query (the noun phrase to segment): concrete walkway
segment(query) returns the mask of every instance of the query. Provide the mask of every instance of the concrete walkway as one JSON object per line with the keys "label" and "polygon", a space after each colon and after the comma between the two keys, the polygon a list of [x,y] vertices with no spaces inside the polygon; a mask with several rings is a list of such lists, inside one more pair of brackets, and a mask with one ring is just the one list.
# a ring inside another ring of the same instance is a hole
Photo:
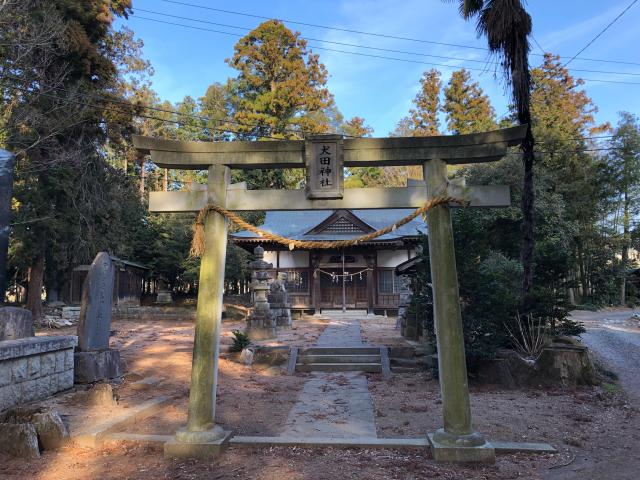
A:
{"label": "concrete walkway", "polygon": [[[281,436],[296,437],[318,437],[341,438],[376,437],[376,430],[372,399],[369,390],[366,376],[359,372],[329,373],[313,372],[303,388],[285,423]],[[352,318],[333,318],[316,343],[318,347],[365,347],[361,339],[359,320]]]}

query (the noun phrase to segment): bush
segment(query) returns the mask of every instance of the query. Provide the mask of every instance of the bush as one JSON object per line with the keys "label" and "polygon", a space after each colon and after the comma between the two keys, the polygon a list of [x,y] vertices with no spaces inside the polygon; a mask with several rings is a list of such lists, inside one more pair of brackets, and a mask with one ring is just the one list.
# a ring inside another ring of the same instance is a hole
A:
{"label": "bush", "polygon": [[233,343],[230,348],[230,352],[240,352],[251,344],[251,342],[248,335],[238,330],[231,331],[234,336]]}

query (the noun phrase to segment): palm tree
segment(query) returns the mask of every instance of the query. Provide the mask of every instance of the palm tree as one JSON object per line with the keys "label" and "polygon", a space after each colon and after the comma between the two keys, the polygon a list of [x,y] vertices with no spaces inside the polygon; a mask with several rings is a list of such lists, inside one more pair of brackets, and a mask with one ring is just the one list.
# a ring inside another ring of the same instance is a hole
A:
{"label": "palm tree", "polygon": [[532,21],[524,6],[525,0],[456,0],[459,4],[460,13],[466,21],[475,17],[478,36],[486,36],[490,53],[498,56],[505,78],[511,86],[511,94],[517,113],[518,123],[529,125],[526,136],[522,143],[524,173],[522,199],[523,226],[522,231],[521,260],[523,267],[523,278],[522,289],[525,300],[531,296],[533,281],[534,227],[534,186],[533,182],[534,140],[531,128],[530,101],[531,80],[528,61],[530,47],[528,37],[532,30]]}

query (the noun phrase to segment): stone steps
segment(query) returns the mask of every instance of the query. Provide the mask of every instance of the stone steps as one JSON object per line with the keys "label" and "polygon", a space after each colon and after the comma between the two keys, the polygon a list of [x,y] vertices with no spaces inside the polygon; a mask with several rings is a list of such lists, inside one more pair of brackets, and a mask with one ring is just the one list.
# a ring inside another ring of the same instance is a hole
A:
{"label": "stone steps", "polygon": [[298,355],[304,356],[305,355],[376,355],[380,355],[380,347],[309,347],[300,349]]}
{"label": "stone steps", "polygon": [[339,372],[352,371],[372,373],[382,373],[382,367],[380,363],[316,363],[312,364],[296,364],[296,370],[302,372]]}
{"label": "stone steps", "polygon": [[315,371],[324,372],[338,372],[353,371],[377,373],[383,373],[381,351],[379,347],[313,347],[299,350],[296,360],[295,370],[302,372],[311,372]]}
{"label": "stone steps", "polygon": [[313,364],[350,363],[356,364],[371,363],[380,363],[380,356],[378,352],[376,356],[375,354],[369,355],[358,355],[360,354],[352,355],[306,355],[299,358],[299,363],[306,364]]}

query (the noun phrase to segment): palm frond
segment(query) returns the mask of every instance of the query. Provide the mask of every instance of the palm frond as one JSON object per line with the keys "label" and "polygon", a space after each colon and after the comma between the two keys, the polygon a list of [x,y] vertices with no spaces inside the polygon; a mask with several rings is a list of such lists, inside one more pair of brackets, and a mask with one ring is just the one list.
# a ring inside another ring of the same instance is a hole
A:
{"label": "palm frond", "polygon": [[478,15],[476,29],[479,36],[484,35],[487,39],[489,50],[498,56],[506,79],[512,86],[512,94],[518,113],[520,123],[529,123],[529,100],[531,79],[529,69],[528,56],[530,48],[528,37],[532,29],[532,21],[530,16],[526,11],[521,0],[487,0]]}

